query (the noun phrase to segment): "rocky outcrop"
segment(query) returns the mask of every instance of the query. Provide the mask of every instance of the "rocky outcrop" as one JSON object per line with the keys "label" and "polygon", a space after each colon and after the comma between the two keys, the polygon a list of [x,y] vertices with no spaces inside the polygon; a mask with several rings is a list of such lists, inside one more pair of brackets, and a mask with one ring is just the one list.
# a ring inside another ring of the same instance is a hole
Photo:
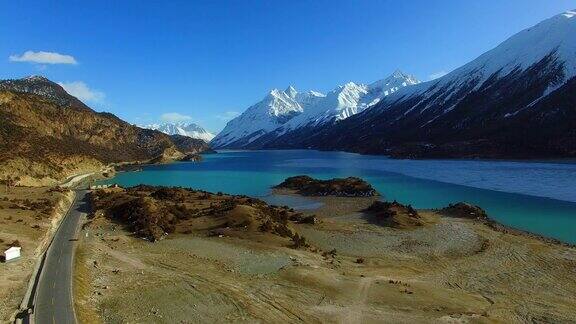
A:
{"label": "rocky outcrop", "polygon": [[199,162],[203,160],[203,159],[202,155],[193,153],[189,153],[191,154],[186,154],[186,155],[179,159],[179,161],[183,161],[188,162],[188,161],[193,162]]}
{"label": "rocky outcrop", "polygon": [[294,190],[296,193],[307,196],[328,196],[351,197],[370,197],[379,195],[377,191],[368,183],[361,179],[356,177],[340,178],[336,178],[328,180],[321,180],[312,178],[308,176],[303,175],[299,176],[289,177],[280,184],[274,187],[278,189],[285,189]]}
{"label": "rocky outcrop", "polygon": [[464,218],[480,220],[489,220],[487,213],[481,208],[475,205],[463,202],[458,202],[460,203],[453,204],[441,209],[440,212],[441,214],[452,217]]}
{"label": "rocky outcrop", "polygon": [[376,201],[373,204],[364,210],[365,213],[372,217],[375,222],[384,226],[396,228],[413,228],[425,225],[425,221],[413,207],[409,205],[404,205],[394,201],[392,202]]}
{"label": "rocky outcrop", "polygon": [[260,200],[242,196],[237,196],[178,188],[160,187],[142,185],[126,189],[118,188],[101,190],[91,193],[92,205],[96,215],[102,215],[119,221],[138,236],[152,241],[156,241],[172,233],[199,233],[211,236],[216,235],[242,236],[265,232],[291,239],[295,246],[305,246],[305,239],[296,232],[290,223],[303,223],[312,224],[317,221],[287,207],[271,206]]}

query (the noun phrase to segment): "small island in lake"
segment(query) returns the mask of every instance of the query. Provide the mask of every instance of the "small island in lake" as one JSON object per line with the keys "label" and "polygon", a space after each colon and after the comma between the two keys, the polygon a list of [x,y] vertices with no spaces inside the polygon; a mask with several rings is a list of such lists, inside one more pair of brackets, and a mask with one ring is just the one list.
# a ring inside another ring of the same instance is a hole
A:
{"label": "small island in lake", "polygon": [[302,175],[287,178],[280,184],[274,187],[278,189],[286,189],[293,190],[300,195],[309,196],[326,196],[349,197],[371,197],[379,195],[377,191],[367,182],[362,179],[355,177],[341,178],[337,178],[326,180],[315,179],[309,176]]}

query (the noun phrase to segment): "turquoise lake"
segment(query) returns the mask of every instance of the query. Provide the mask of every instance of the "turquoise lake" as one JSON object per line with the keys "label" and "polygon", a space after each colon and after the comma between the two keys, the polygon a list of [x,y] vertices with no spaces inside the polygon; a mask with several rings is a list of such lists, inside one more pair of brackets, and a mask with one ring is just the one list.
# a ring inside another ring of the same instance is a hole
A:
{"label": "turquoise lake", "polygon": [[290,176],[304,174],[324,179],[336,177],[359,176],[370,182],[387,200],[397,200],[403,203],[411,204],[417,208],[439,208],[455,202],[464,201],[478,205],[486,210],[491,217],[506,225],[576,244],[576,162],[562,161],[554,162],[478,161],[448,160],[397,160],[379,156],[368,156],[342,152],[324,152],[305,150],[285,150],[281,151],[222,151],[217,154],[205,155],[203,161],[198,163],[190,162],[145,166],[140,172],[119,172],[115,178],[103,182],[130,186],[141,184],[179,186],[212,191],[246,195],[263,198],[271,203],[283,202],[291,206],[306,208],[306,199],[283,200],[270,196],[270,188]]}

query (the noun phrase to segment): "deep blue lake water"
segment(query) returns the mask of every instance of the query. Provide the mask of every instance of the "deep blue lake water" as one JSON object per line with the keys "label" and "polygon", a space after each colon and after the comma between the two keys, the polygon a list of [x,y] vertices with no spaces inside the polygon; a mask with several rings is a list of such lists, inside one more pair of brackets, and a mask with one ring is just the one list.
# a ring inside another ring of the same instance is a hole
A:
{"label": "deep blue lake water", "polygon": [[[284,151],[224,151],[206,156],[201,163],[186,162],[161,165],[145,166],[141,172],[122,172],[105,184],[114,182],[126,186],[141,184],[179,186],[212,191],[263,197],[273,202],[275,198],[269,196],[271,186],[279,183],[289,176],[304,174],[320,178],[359,176],[370,182],[387,200],[395,199],[403,203],[408,203],[418,208],[436,208],[460,201],[465,201],[479,205],[487,211],[491,217],[506,225],[562,240],[571,243],[576,243],[576,162],[541,162],[434,160],[395,160],[380,156],[369,156],[340,152],[323,152],[304,150]],[[304,203],[297,199],[286,203],[296,205]]]}

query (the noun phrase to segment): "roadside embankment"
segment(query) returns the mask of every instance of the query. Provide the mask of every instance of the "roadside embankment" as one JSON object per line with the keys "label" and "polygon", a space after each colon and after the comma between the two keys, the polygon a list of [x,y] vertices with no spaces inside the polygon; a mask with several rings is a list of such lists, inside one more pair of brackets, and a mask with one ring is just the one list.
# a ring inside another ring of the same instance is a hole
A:
{"label": "roadside embankment", "polygon": [[31,293],[29,283],[38,269],[39,262],[58,226],[74,199],[74,191],[63,189],[40,187],[12,187],[7,193],[4,189],[0,194],[0,248],[9,245],[17,245],[22,247],[20,258],[13,261],[0,263],[0,322],[12,322],[25,296]]}

